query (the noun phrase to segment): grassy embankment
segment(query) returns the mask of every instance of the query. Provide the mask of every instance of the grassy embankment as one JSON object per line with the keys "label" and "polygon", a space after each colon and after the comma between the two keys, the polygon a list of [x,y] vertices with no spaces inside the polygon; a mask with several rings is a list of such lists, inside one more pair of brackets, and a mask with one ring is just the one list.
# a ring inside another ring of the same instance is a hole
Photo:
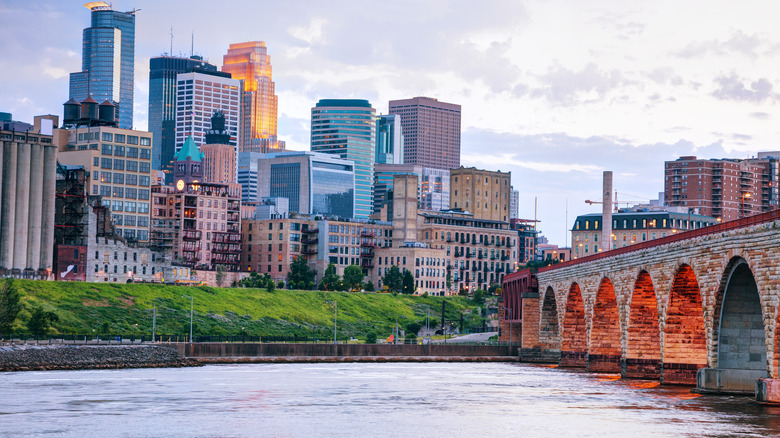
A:
{"label": "grassy embankment", "polygon": [[31,307],[37,305],[56,313],[59,318],[51,331],[64,334],[99,334],[107,321],[110,334],[139,335],[151,333],[153,305],[157,307],[157,334],[181,335],[189,332],[190,299],[181,295],[193,296],[195,335],[227,335],[296,336],[332,338],[333,328],[333,301],[338,300],[338,331],[340,340],[353,336],[363,338],[368,332],[375,332],[379,338],[390,336],[397,317],[402,328],[407,322],[416,321],[424,325],[426,309],[430,308],[431,318],[441,319],[441,301],[446,300],[447,321],[457,322],[464,312],[465,327],[482,325],[476,306],[468,299],[460,297],[420,297],[390,294],[276,290],[271,292],[261,289],[194,287],[141,284],[115,284],[48,282],[16,280],[15,284],[20,292],[25,308],[15,323],[15,332],[26,332],[25,325]]}

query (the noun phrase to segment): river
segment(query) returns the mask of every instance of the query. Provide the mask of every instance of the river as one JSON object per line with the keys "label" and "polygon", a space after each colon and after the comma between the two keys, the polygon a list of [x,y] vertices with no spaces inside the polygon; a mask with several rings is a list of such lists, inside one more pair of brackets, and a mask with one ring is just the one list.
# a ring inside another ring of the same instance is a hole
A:
{"label": "river", "polygon": [[223,365],[174,369],[138,369],[0,373],[0,436],[102,437],[109,436],[150,437],[186,436],[191,437],[236,436],[310,437],[327,436],[461,437],[500,436],[549,437],[665,437],[736,436],[749,437],[780,436],[780,408],[759,406],[746,397],[704,396],[689,393],[689,388],[658,386],[656,382],[618,379],[616,375],[590,373],[524,364],[500,363],[347,363],[343,364],[267,364]]}

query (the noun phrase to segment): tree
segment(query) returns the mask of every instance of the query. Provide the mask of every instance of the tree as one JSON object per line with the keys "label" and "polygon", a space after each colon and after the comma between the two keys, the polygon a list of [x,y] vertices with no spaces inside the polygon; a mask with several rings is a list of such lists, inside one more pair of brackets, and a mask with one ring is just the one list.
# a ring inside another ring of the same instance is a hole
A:
{"label": "tree", "polygon": [[329,263],[324,273],[321,281],[319,287],[320,290],[328,291],[332,291],[337,290],[339,285],[340,279],[336,272],[336,268],[334,263]]}
{"label": "tree", "polygon": [[13,282],[13,279],[9,279],[4,281],[0,287],[0,334],[10,334],[14,323],[22,307],[20,303],[20,295]]}
{"label": "tree", "polygon": [[401,292],[403,287],[403,276],[400,271],[396,265],[392,265],[386,273],[382,280],[383,284],[392,292]]}
{"label": "tree", "polygon": [[279,289],[284,289],[285,286],[283,280],[282,282],[281,280],[276,283],[276,288]]}
{"label": "tree", "polygon": [[451,290],[452,286],[452,275],[450,271],[448,269],[445,281],[446,288],[448,291]]}
{"label": "tree", "polygon": [[306,259],[301,256],[296,256],[290,266],[290,270],[287,275],[287,284],[290,289],[313,290],[314,288],[315,271],[310,268]]}
{"label": "tree", "polygon": [[343,280],[345,284],[351,291],[355,291],[359,290],[362,284],[364,277],[364,275],[361,267],[353,264],[346,267],[344,271]]}
{"label": "tree", "polygon": [[224,268],[222,265],[218,265],[216,271],[215,276],[215,280],[217,284],[217,286],[222,287],[224,280],[226,276]]}
{"label": "tree", "polygon": [[408,270],[404,273],[402,282],[403,284],[403,294],[413,294],[416,288],[414,276],[412,275],[411,271]]}
{"label": "tree", "polygon": [[269,278],[266,283],[266,290],[269,292],[273,292],[275,289],[275,282],[271,279]]}
{"label": "tree", "polygon": [[47,333],[52,323],[60,320],[55,313],[49,311],[45,311],[40,307],[37,306],[32,309],[30,318],[27,323],[28,330],[36,337],[42,337]]}
{"label": "tree", "polygon": [[473,302],[477,305],[481,305],[485,303],[485,298],[490,294],[482,289],[477,289],[474,293],[472,298]]}
{"label": "tree", "polygon": [[375,289],[373,282],[372,283],[369,279],[363,286],[364,290],[368,292],[373,292]]}
{"label": "tree", "polygon": [[366,335],[366,338],[365,343],[368,344],[375,344],[377,340],[377,336],[376,333],[372,332],[368,332]]}
{"label": "tree", "polygon": [[415,321],[410,321],[412,322],[407,323],[405,327],[406,332],[416,334],[421,330],[422,326],[419,322]]}

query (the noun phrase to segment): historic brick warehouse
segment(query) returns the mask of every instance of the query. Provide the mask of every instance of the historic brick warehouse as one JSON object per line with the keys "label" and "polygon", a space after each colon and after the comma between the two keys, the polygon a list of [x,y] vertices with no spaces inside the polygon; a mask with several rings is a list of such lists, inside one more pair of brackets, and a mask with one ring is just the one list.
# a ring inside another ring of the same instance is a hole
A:
{"label": "historic brick warehouse", "polygon": [[536,275],[524,270],[504,278],[505,321],[512,315],[515,323],[524,323],[521,354],[537,360],[560,360],[560,366],[587,367],[589,371],[620,372],[626,377],[661,379],[663,383],[697,384],[701,390],[752,392],[759,377],[758,399],[777,399],[778,365],[778,309],[780,301],[780,252],[780,210],[713,226],[540,269]]}

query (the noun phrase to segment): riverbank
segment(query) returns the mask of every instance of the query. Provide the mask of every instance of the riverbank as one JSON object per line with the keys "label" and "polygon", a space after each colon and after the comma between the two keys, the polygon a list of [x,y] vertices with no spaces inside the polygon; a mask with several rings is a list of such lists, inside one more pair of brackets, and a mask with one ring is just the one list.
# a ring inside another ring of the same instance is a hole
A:
{"label": "riverbank", "polygon": [[155,345],[112,346],[62,345],[55,345],[37,346],[29,345],[5,345],[0,348],[0,372],[15,371],[72,370],[89,369],[149,368],[168,367],[178,367],[201,366],[200,362],[183,357],[175,348]]}

